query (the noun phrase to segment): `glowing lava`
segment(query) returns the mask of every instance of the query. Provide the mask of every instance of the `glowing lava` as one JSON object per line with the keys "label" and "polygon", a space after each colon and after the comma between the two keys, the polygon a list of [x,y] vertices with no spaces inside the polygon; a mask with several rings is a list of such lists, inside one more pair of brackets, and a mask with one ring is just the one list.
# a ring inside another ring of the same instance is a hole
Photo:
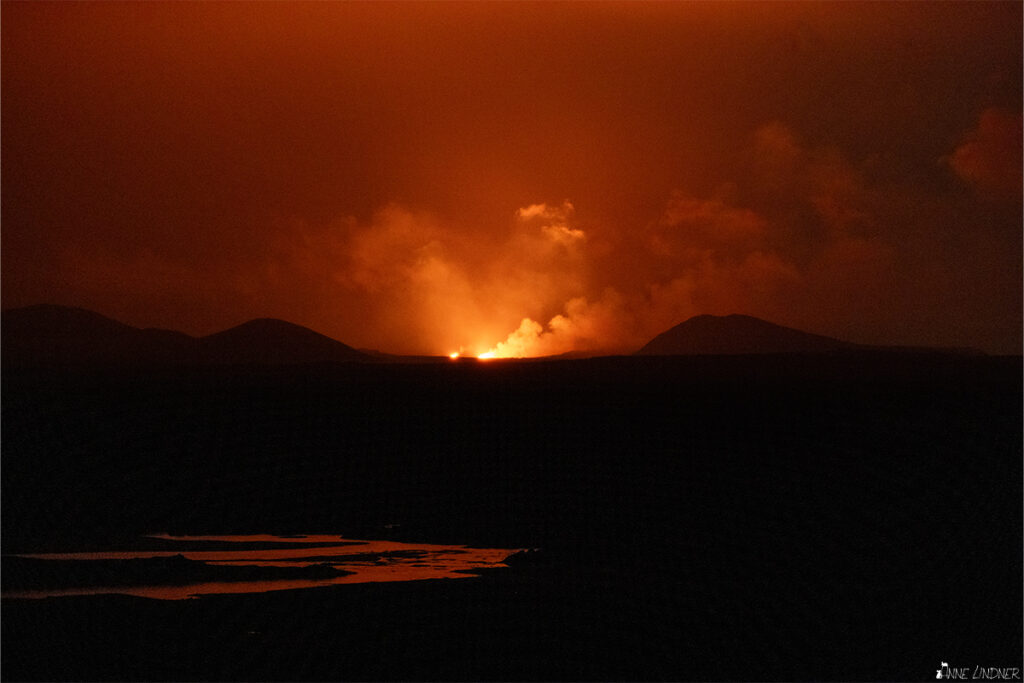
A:
{"label": "glowing lava", "polygon": [[495,351],[492,350],[478,355],[477,358],[481,360],[486,360],[495,358]]}
{"label": "glowing lava", "polygon": [[455,360],[459,358],[461,354],[459,353],[461,352],[453,352],[449,354],[449,358],[453,360]]}

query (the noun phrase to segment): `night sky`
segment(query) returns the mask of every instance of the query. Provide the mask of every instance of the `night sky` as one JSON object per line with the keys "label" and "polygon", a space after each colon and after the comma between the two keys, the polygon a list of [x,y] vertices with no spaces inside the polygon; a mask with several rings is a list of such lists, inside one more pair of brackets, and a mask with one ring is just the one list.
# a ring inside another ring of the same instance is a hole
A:
{"label": "night sky", "polygon": [[355,346],[397,353],[539,355],[575,350],[629,351],[692,315],[740,313],[860,343],[969,346],[996,353],[1021,353],[1022,333],[1022,3],[439,3],[4,3],[2,7],[2,217],[2,307],[46,302],[85,307],[133,325],[209,334],[257,317],[282,317]]}

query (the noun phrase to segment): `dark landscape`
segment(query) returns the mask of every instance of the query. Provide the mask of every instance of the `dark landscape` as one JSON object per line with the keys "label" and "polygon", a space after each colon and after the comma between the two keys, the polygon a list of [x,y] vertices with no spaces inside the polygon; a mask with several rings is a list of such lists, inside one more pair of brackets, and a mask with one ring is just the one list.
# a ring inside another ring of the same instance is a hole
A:
{"label": "dark landscape", "polygon": [[[518,362],[247,364],[3,366],[3,521],[4,583],[47,583],[46,574],[10,554],[104,549],[146,534],[333,533],[355,537],[536,549],[474,579],[352,585],[166,602],[110,595],[3,601],[4,679],[202,680],[610,680],[917,680],[931,675],[939,659],[1016,665],[1021,659],[1021,357],[844,349],[838,352],[624,357]],[[184,583],[191,563],[176,562]]]}

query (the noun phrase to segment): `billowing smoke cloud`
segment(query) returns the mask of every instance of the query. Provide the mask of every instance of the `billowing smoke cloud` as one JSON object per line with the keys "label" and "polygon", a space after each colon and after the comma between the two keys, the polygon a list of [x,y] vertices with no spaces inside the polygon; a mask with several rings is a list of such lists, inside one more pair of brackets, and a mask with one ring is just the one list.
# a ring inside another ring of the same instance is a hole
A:
{"label": "billowing smoke cloud", "polygon": [[[723,185],[713,197],[698,197],[677,189],[666,199],[661,213],[636,231],[608,230],[618,237],[609,253],[587,253],[593,265],[583,295],[567,300],[562,310],[544,324],[529,316],[511,333],[491,350],[495,357],[547,355],[576,350],[631,351],[670,326],[697,314],[749,313],[786,323],[821,328],[821,320],[855,289],[868,301],[883,295],[893,264],[892,250],[874,234],[869,194],[858,171],[834,149],[805,147],[788,127],[774,122],[755,131],[749,154],[752,174],[740,182]],[[519,215],[556,217],[540,207],[527,207]]]}
{"label": "billowing smoke cloud", "polygon": [[[927,195],[900,184],[871,181],[874,159],[855,165],[835,147],[805,145],[788,126],[772,122],[755,131],[749,153],[749,174],[721,187],[713,196],[699,197],[677,189],[666,200],[661,214],[636,231],[615,230],[612,250],[585,252],[591,264],[580,295],[568,299],[559,313],[545,320],[526,316],[510,334],[489,351],[496,357],[545,355],[584,350],[621,351],[635,349],[655,335],[695,314],[747,313],[807,329],[867,342],[876,341],[885,331],[906,330],[908,343],[916,329],[950,315],[958,286],[966,286],[963,272],[957,270],[956,255],[941,245],[944,233],[975,241],[965,249],[976,252],[989,242],[984,219],[955,210],[956,201],[938,194]],[[986,190],[1020,194],[1020,119],[987,112],[949,163],[960,174]],[[921,289],[930,289],[933,296],[948,290],[946,301],[913,308],[911,300],[926,301]],[[554,217],[538,207],[527,207],[519,215]],[[1012,293],[1004,292],[996,296],[1013,299]]]}
{"label": "billowing smoke cloud", "polygon": [[570,299],[565,305],[563,312],[551,318],[546,327],[529,318],[523,318],[519,327],[484,355],[489,358],[524,357],[554,355],[575,351],[594,351],[619,352],[632,350],[641,337],[631,332],[634,312],[616,290],[609,288],[593,303],[583,296]]}
{"label": "billowing smoke cloud", "polygon": [[372,299],[375,303],[365,323],[389,339],[405,337],[410,343],[401,350],[428,350],[435,353],[459,350],[476,355],[485,351],[526,311],[534,315],[558,309],[563,302],[586,291],[588,263],[584,251],[586,232],[572,224],[574,209],[569,201],[558,205],[537,204],[522,208],[510,219],[501,241],[465,226],[445,224],[430,214],[417,214],[394,204],[378,212],[368,226],[349,221],[340,230],[339,261],[333,264],[338,283],[349,292]]}
{"label": "billowing smoke cloud", "polygon": [[569,227],[569,222],[575,210],[571,203],[567,200],[560,206],[550,207],[546,204],[536,204],[521,208],[516,212],[520,219],[527,221],[538,219],[542,221],[541,228],[544,235],[554,242],[568,246],[585,239],[585,233],[581,230]]}
{"label": "billowing smoke cloud", "polygon": [[[64,252],[59,268],[79,291],[123,289],[125,301],[145,301],[150,310],[172,314],[196,291],[215,292],[219,306],[210,310],[212,332],[217,317],[269,315],[300,322],[353,345],[398,353],[463,354],[508,357],[553,355],[568,352],[630,352],[669,327],[697,314],[747,313],[788,325],[866,342],[883,341],[901,329],[911,343],[961,308],[987,319],[1016,300],[1014,292],[991,289],[987,311],[962,293],[987,288],[990,284],[958,266],[964,254],[981,253],[987,262],[997,262],[1001,252],[984,215],[939,192],[927,193],[873,177],[875,160],[853,163],[834,147],[807,145],[790,127],[772,122],[752,131],[744,173],[705,196],[679,189],[666,194],[657,214],[637,217],[630,226],[610,223],[589,214],[581,221],[572,202],[536,203],[511,210],[483,230],[473,223],[391,203],[363,221],[350,217],[319,225],[297,221],[270,231],[268,253],[244,252],[209,275],[201,262],[169,259],[146,250],[113,254],[76,248]],[[948,157],[948,168],[988,193],[1009,191],[1014,170],[997,142],[1019,130],[1019,119],[985,112],[978,125]],[[1019,262],[1003,254],[1005,270],[1019,270]]]}

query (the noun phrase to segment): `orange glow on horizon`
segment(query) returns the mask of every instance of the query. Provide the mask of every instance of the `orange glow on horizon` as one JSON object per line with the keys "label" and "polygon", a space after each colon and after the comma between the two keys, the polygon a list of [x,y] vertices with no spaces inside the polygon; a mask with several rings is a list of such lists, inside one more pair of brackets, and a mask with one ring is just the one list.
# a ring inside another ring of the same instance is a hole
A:
{"label": "orange glow on horizon", "polygon": [[461,352],[451,352],[450,354],[449,352],[449,357],[451,360],[455,360],[459,358],[461,354],[459,353]]}
{"label": "orange glow on horizon", "polygon": [[969,347],[1016,356],[1022,343],[1020,231],[1022,148],[1021,3],[708,3],[309,3],[297,9],[285,3],[6,3],[3,7],[3,175],[14,201],[4,201],[0,309],[47,303],[76,305],[132,326],[207,336],[253,318],[279,318],[353,347],[395,355],[458,359],[534,358],[613,350],[630,353],[695,314],[741,314],[860,343]]}

